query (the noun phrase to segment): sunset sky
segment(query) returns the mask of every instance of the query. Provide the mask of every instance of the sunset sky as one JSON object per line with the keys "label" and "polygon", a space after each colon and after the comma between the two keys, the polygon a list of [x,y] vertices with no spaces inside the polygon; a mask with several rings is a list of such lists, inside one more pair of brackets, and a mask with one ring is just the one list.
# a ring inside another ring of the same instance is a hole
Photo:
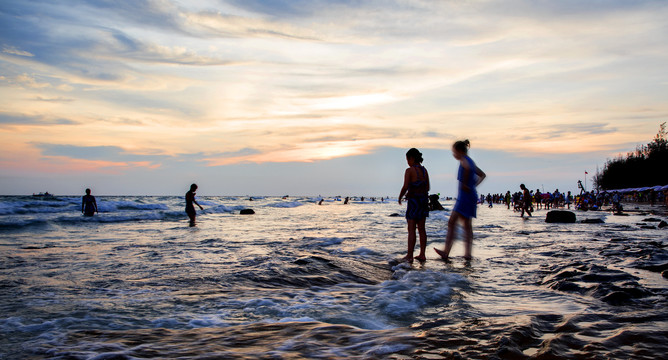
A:
{"label": "sunset sky", "polygon": [[668,114],[668,1],[431,1],[211,0],[59,1],[3,0],[0,6],[0,194],[28,194],[41,191],[77,195],[90,186],[95,194],[182,195],[193,181],[200,185],[199,195],[399,195],[408,147],[422,149],[434,192],[455,196],[457,164],[449,149],[455,140],[469,138],[472,157],[489,176],[479,192],[517,191],[521,181],[531,188],[574,190],[586,170],[591,176],[606,160],[650,141]]}

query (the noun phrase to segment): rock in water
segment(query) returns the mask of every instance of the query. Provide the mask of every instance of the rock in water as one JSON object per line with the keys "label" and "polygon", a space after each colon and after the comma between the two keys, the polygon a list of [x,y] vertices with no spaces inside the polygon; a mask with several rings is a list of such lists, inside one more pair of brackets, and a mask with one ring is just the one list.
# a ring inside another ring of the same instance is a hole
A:
{"label": "rock in water", "polygon": [[252,209],[244,209],[240,211],[240,214],[245,215],[255,214],[254,210]]}
{"label": "rock in water", "polygon": [[550,223],[576,223],[576,217],[575,213],[569,211],[559,210],[553,210],[548,212],[546,218],[545,222]]}
{"label": "rock in water", "polygon": [[581,223],[596,224],[601,224],[605,222],[601,219],[597,218],[593,219],[586,219],[581,221]]}
{"label": "rock in water", "polygon": [[665,221],[661,221],[658,226],[658,228],[663,228],[668,226],[668,223]]}

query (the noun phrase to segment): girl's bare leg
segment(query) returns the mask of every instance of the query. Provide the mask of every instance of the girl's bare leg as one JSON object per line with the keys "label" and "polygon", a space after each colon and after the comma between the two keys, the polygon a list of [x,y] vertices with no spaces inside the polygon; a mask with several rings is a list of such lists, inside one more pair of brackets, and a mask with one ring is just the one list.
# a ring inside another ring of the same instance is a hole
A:
{"label": "girl's bare leg", "polygon": [[472,242],[473,238],[472,227],[472,219],[470,218],[465,218],[464,220],[465,242],[465,259],[471,259],[472,257]]}
{"label": "girl's bare leg", "polygon": [[443,259],[447,260],[453,244],[454,242],[454,232],[457,221],[460,217],[459,212],[453,211],[448,222],[448,228],[445,243],[445,250],[440,250],[434,247],[434,249]]}
{"label": "girl's bare leg", "polygon": [[422,219],[417,222],[417,226],[419,235],[420,245],[420,252],[418,256],[415,258],[419,261],[426,261],[426,255],[425,255],[427,240],[427,236],[425,226],[426,218]]}
{"label": "girl's bare leg", "polygon": [[413,253],[416,242],[416,221],[411,219],[407,219],[408,237],[408,244],[407,255],[402,259],[408,261],[413,261]]}

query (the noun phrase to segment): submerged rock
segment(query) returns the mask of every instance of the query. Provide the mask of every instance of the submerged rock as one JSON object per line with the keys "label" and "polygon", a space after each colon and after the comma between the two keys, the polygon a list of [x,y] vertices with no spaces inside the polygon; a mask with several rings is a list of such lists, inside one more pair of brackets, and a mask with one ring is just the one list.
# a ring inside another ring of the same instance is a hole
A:
{"label": "submerged rock", "polygon": [[255,214],[255,211],[252,209],[244,209],[240,211],[240,214],[245,215]]}
{"label": "submerged rock", "polygon": [[388,216],[390,217],[400,217],[401,215],[397,213],[393,213]]}
{"label": "submerged rock", "polygon": [[550,223],[576,223],[576,214],[570,211],[558,210],[552,210],[547,213],[545,222]]}
{"label": "submerged rock", "polygon": [[600,224],[605,223],[602,219],[596,218],[594,219],[586,219],[581,221],[581,223],[594,224]]}
{"label": "submerged rock", "polygon": [[663,228],[668,226],[668,223],[665,221],[661,221],[658,226],[658,228]]}
{"label": "submerged rock", "polygon": [[647,222],[660,222],[663,220],[656,218],[645,218],[647,219],[643,219],[642,221]]}

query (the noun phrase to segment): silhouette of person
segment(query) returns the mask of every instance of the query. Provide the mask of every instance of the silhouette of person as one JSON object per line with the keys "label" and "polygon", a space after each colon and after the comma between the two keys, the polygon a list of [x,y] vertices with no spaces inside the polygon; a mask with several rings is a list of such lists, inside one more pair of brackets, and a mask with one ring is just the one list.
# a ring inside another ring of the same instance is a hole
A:
{"label": "silhouette of person", "polygon": [[415,258],[419,261],[425,261],[426,257],[425,253],[427,241],[427,236],[425,228],[426,219],[429,215],[429,203],[428,192],[430,188],[429,177],[426,168],[422,166],[423,159],[422,154],[416,148],[410,148],[406,154],[406,160],[409,167],[405,172],[403,185],[400,192],[398,200],[399,205],[401,205],[403,196],[405,195],[408,203],[406,214],[408,233],[408,244],[407,255],[401,260],[412,262],[414,249],[416,241],[416,236],[415,232],[417,226],[420,242],[420,254]]}
{"label": "silhouette of person", "polygon": [[465,259],[469,260],[472,256],[472,242],[473,238],[472,227],[472,218],[476,217],[477,200],[478,198],[476,187],[485,179],[486,175],[481,169],[480,170],[468,155],[468,150],[470,146],[469,140],[454,142],[452,149],[453,157],[460,161],[458,173],[459,187],[457,199],[448,222],[448,226],[444,250],[434,249],[444,260],[448,260],[448,257],[454,242],[454,233],[455,227],[459,219],[463,220],[465,243]]}
{"label": "silhouette of person", "polygon": [[185,207],[185,211],[188,216],[190,220],[190,227],[195,226],[196,222],[196,212],[193,204],[195,204],[202,210],[203,210],[202,206],[195,200],[196,191],[199,187],[195,184],[192,184],[189,191],[185,195],[186,206]]}
{"label": "silhouette of person", "polygon": [[520,184],[520,189],[523,190],[523,195],[521,213],[521,217],[524,217],[524,211],[525,213],[525,210],[529,217],[531,217],[532,199],[532,197],[529,191],[524,184]]}
{"label": "silhouette of person", "polygon": [[82,197],[82,205],[81,210],[83,215],[86,216],[94,216],[95,212],[99,214],[97,206],[95,197],[91,195],[91,191],[88,187],[85,191],[86,193],[87,194]]}

